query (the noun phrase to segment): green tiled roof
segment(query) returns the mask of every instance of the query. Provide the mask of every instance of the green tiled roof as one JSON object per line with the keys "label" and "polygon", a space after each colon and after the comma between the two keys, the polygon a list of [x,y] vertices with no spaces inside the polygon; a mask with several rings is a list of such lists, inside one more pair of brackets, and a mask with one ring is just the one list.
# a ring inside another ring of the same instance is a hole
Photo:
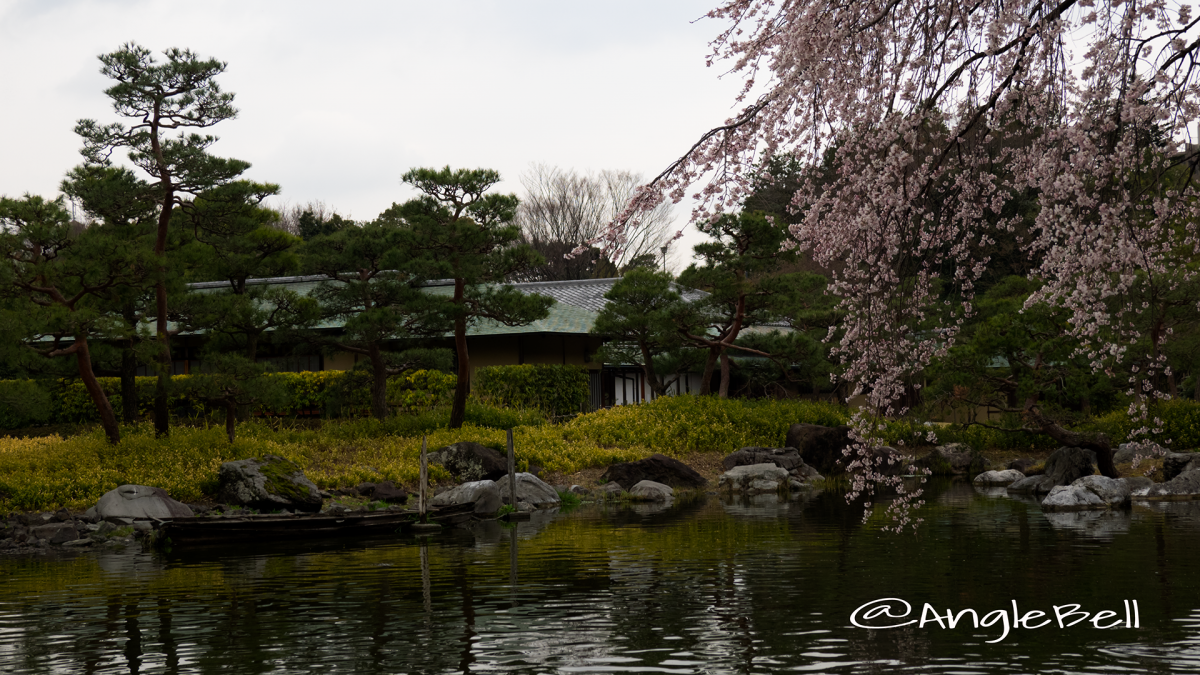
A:
{"label": "green tiled roof", "polygon": [[[548,316],[527,325],[508,326],[496,321],[486,319],[474,322],[468,328],[468,336],[510,335],[536,333],[587,334],[595,323],[597,313],[584,308],[564,303],[555,298],[556,302],[550,306]],[[251,284],[267,284],[286,287],[306,297],[321,285],[331,282],[320,276],[308,276],[249,280]],[[212,292],[221,288],[227,288],[228,284],[217,282],[205,282],[191,285],[193,292]],[[440,282],[434,282],[424,288],[425,292],[438,295],[448,295],[452,290],[452,285]],[[337,321],[325,321],[315,327],[330,329],[339,328],[342,324]],[[523,286],[537,286],[539,292],[546,284],[514,284],[517,288],[527,292],[536,292]]]}

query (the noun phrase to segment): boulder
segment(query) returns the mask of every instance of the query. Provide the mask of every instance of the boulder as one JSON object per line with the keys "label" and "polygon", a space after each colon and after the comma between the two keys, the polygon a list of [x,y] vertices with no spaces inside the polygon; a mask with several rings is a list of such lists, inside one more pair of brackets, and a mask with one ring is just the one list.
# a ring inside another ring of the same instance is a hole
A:
{"label": "boulder", "polygon": [[1138,499],[1155,500],[1181,500],[1200,499],[1200,470],[1188,470],[1168,481],[1156,484],[1149,488],[1144,495],[1139,494]]}
{"label": "boulder", "polygon": [[719,480],[718,486],[722,491],[749,494],[760,494],[777,492],[788,487],[789,475],[787,471],[773,464],[761,464],[737,466],[722,474]]}
{"label": "boulder", "polygon": [[973,479],[973,484],[983,486],[1007,486],[1026,477],[1019,471],[1011,469],[1001,471],[991,470],[980,474]]}
{"label": "boulder", "polygon": [[1007,494],[1046,494],[1056,485],[1051,479],[1043,475],[1033,475],[1020,479],[1006,487]]}
{"label": "boulder", "polygon": [[582,497],[586,497],[592,495],[591,491],[585,487],[576,484],[569,487],[567,491],[571,492],[571,493]]}
{"label": "boulder", "polygon": [[1200,469],[1200,454],[1191,452],[1179,453],[1169,452],[1164,455],[1162,469],[1164,482],[1170,481],[1185,472]]}
{"label": "boulder", "polygon": [[844,449],[849,443],[849,426],[828,427],[810,424],[792,424],[786,436],[785,447],[796,448],[804,462],[815,469],[821,474],[830,475],[844,473],[842,462]]}
{"label": "boulder", "polygon": [[978,453],[968,445],[960,443],[952,443],[935,447],[929,454],[914,461],[916,467],[927,469],[936,475],[974,475],[989,469],[991,462]]}
{"label": "boulder", "polygon": [[1146,495],[1151,487],[1155,485],[1154,481],[1144,476],[1132,476],[1130,477],[1124,477],[1120,479],[1129,487],[1132,497],[1137,497]]}
{"label": "boulder", "polygon": [[159,519],[186,517],[193,517],[193,511],[186,505],[171,498],[166,491],[160,488],[135,485],[123,485],[106,493],[100,498],[95,507],[95,516],[102,519],[110,518]]}
{"label": "boulder", "polygon": [[1053,481],[1053,485],[1069,485],[1079,478],[1090,475],[1095,474],[1096,456],[1094,451],[1075,447],[1061,447],[1049,456],[1046,461],[1044,475]]}
{"label": "boulder", "polygon": [[498,513],[503,503],[499,487],[494,481],[486,480],[464,483],[434,497],[431,503],[434,506],[447,506],[470,503],[475,503],[474,514],[480,517],[493,517]]}
{"label": "boulder", "polygon": [[1056,486],[1051,489],[1047,497],[1041,504],[1043,511],[1070,511],[1118,508],[1128,503],[1130,498],[1129,484],[1121,480],[1098,475],[1090,475],[1078,479],[1067,486]]}
{"label": "boulder", "polygon": [[1020,471],[1023,475],[1027,473],[1029,469],[1037,464],[1037,461],[1031,458],[1018,458],[1009,462],[1005,469]]}
{"label": "boulder", "polygon": [[722,462],[723,468],[727,471],[737,466],[760,464],[773,464],[791,472],[805,468],[809,468],[797,449],[792,447],[780,448],[750,447],[744,447],[725,457]]}
{"label": "boulder", "polygon": [[[1129,443],[1121,443],[1113,453],[1113,460],[1114,464],[1131,463],[1139,454],[1145,457],[1154,456],[1161,456],[1165,454],[1169,454],[1166,449],[1156,444],[1150,443],[1148,447],[1137,447],[1133,444]],[[1177,453],[1180,454],[1191,454],[1189,453]],[[1173,475],[1178,475],[1178,471]]]}
{"label": "boulder", "polygon": [[283,458],[267,454],[261,459],[257,458],[223,463],[219,471],[219,499],[230,504],[244,506],[266,512],[281,509],[308,512],[320,511],[323,500],[317,487],[307,479],[297,465]]}
{"label": "boulder", "polygon": [[507,474],[506,460],[500,453],[489,447],[473,442],[461,442],[446,446],[430,453],[428,457],[429,461],[440,465],[450,472],[457,480],[464,481],[496,480]]}
{"label": "boulder", "polygon": [[620,484],[616,482],[609,482],[597,488],[597,493],[601,499],[617,499],[626,493]]}
{"label": "boulder", "polygon": [[656,453],[642,460],[611,465],[600,479],[605,482],[614,481],[624,485],[633,485],[643,481],[650,481],[678,488],[699,488],[707,484],[707,480],[692,468],[675,459]]}
{"label": "boulder", "polygon": [[[516,482],[517,502],[527,503],[537,508],[550,508],[559,506],[561,502],[557,492],[549,485],[530,473],[516,473]],[[510,503],[510,494],[508,476],[504,475],[495,481],[499,487],[502,503]]]}
{"label": "boulder", "polygon": [[364,483],[355,487],[354,490],[357,494],[374,501],[381,501],[387,503],[403,504],[408,501],[409,495],[403,488],[397,488],[391,480],[378,483]]}
{"label": "boulder", "polygon": [[54,522],[30,528],[30,534],[34,539],[43,540],[52,545],[61,545],[80,538],[79,534],[73,524],[68,522]]}
{"label": "boulder", "polygon": [[639,501],[658,502],[666,502],[673,500],[673,490],[670,486],[660,483],[648,480],[643,480],[634,485],[629,492],[631,498]]}

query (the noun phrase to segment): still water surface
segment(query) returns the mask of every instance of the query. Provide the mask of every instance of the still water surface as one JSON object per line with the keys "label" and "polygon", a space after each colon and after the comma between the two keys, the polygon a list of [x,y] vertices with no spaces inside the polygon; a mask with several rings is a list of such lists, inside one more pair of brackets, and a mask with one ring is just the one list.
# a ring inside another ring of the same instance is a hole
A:
{"label": "still water surface", "polygon": [[[1159,505],[1116,514],[1046,517],[1034,503],[979,493],[966,484],[932,485],[925,523],[917,534],[891,535],[832,493],[792,503],[727,503],[714,498],[668,508],[587,506],[509,528],[490,522],[418,542],[412,538],[319,546],[270,546],[165,554],[90,554],[64,560],[0,560],[0,673],[779,673],[1135,673],[1200,672],[1200,503]],[[884,631],[853,627],[850,614],[865,602],[891,597],[910,602],[917,620],[925,603],[940,614],[974,608],[981,618],[994,610],[1044,611],[1053,618],[1053,607],[1079,603],[1084,612],[1115,611],[1119,626],[1100,631],[1086,621],[1072,627],[1013,628],[1002,641],[1003,621],[975,629],[968,614],[952,629],[932,621]],[[1125,628],[1125,601],[1137,601],[1140,627]]]}

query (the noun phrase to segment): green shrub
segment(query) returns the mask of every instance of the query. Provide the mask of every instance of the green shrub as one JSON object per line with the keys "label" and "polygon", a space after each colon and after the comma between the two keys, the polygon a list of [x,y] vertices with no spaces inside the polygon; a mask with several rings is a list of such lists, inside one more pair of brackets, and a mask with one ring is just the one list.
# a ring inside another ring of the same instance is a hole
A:
{"label": "green shrub", "polygon": [[589,373],[581,367],[561,365],[516,365],[512,366],[491,366],[478,369],[473,386],[473,394],[482,401],[489,402],[497,406],[524,409],[539,409],[552,416],[564,416],[583,411],[589,399]]}
{"label": "green shrub", "polygon": [[[48,423],[97,422],[99,418],[95,405],[82,382],[77,380],[40,381],[26,380],[0,380],[0,429],[16,429]],[[329,416],[332,412],[348,416],[369,414],[369,393],[365,383],[358,387],[352,380],[357,375],[344,371],[321,371],[317,372],[273,372],[266,377],[283,381],[289,392],[288,403],[273,409],[259,407],[255,412],[274,415],[318,414]],[[422,370],[388,378],[388,405],[397,412],[430,410],[447,402],[456,382],[456,376],[434,371]],[[179,414],[200,414],[207,409],[203,402],[190,400],[184,393],[189,375],[177,375],[172,378],[176,391],[169,399],[169,406]],[[137,377],[139,418],[152,410],[156,377]],[[119,418],[123,407],[120,378],[102,377],[97,379]],[[36,402],[36,405],[4,405],[9,398],[19,402]]]}
{"label": "green shrub", "polygon": [[1147,438],[1161,444],[1171,441],[1168,447],[1174,451],[1180,451],[1200,448],[1200,403],[1194,400],[1177,398],[1167,401],[1158,402],[1150,407],[1150,424],[1131,418],[1126,410],[1115,411],[1097,418],[1090,428],[1108,433],[1115,444],[1125,442],[1130,439],[1133,431],[1143,426],[1154,427],[1153,418],[1162,420],[1161,432],[1151,433]]}

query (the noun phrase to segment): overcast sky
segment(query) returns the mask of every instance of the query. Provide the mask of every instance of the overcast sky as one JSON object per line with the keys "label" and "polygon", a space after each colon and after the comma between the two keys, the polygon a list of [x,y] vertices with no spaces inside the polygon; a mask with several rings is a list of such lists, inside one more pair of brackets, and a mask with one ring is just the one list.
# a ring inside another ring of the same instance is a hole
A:
{"label": "overcast sky", "polygon": [[[80,117],[115,122],[96,57],[132,41],[157,52],[174,46],[229,62],[218,82],[235,96],[240,115],[211,129],[221,139],[211,151],[252,162],[248,178],[282,185],[281,202],[293,204],[320,200],[343,215],[365,220],[413,194],[398,180],[407,169],[419,166],[487,167],[501,171],[504,191],[520,193],[519,175],[535,162],[582,170],[629,169],[653,177],[705,132],[730,116],[739,83],[704,65],[708,42],[722,27],[712,20],[695,21],[714,5],[712,0],[568,1],[318,2],[314,1],[214,0],[188,3],[146,0],[0,0],[0,86],[5,102],[0,108],[0,195],[55,195],[64,172],[81,161],[73,126]],[[676,206],[677,225],[685,226],[690,205]],[[690,252],[691,235],[679,247]]]}

